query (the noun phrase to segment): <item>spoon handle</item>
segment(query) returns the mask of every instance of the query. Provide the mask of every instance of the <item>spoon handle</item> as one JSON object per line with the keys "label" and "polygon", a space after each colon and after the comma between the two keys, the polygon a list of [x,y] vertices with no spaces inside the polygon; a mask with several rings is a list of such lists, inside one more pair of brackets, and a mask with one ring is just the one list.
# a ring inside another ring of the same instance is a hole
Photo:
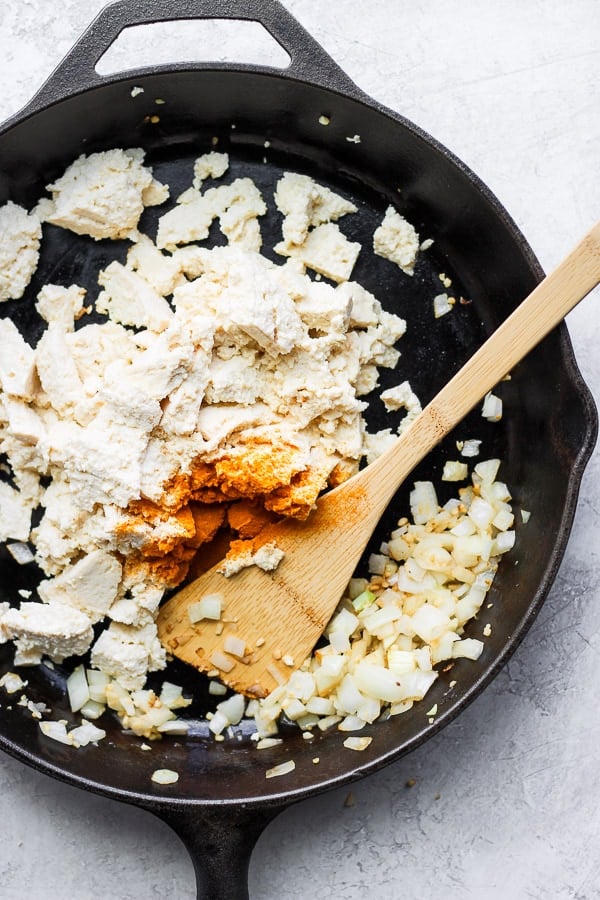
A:
{"label": "spoon handle", "polygon": [[409,473],[426,455],[519,362],[600,282],[600,221],[586,235],[566,258],[534,290],[492,334],[478,350],[439,392],[397,441],[383,454],[360,474],[364,477],[363,486],[368,489],[372,505],[381,512]]}

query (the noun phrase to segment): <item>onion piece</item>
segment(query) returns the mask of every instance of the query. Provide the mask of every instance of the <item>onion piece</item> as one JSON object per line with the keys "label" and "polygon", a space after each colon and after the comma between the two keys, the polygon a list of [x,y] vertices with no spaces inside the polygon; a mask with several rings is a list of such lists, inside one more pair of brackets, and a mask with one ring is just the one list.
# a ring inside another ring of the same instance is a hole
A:
{"label": "onion piece", "polygon": [[343,745],[345,748],[357,751],[363,751],[372,743],[372,737],[368,736],[364,736],[362,737],[349,737],[344,740]]}
{"label": "onion piece", "polygon": [[25,542],[19,541],[8,543],[5,546],[8,551],[19,565],[26,565],[34,561],[35,557],[29,546]]}
{"label": "onion piece", "polygon": [[284,775],[294,771],[295,767],[295,760],[288,760],[265,771],[265,777],[268,779]]}
{"label": "onion piece", "polygon": [[83,665],[79,665],[68,678],[66,682],[68,696],[71,708],[73,712],[79,711],[90,699],[90,692],[85,669]]}
{"label": "onion piece", "polygon": [[220,620],[223,612],[224,596],[218,593],[205,594],[199,601],[190,605],[188,609],[188,615],[192,625],[204,619],[212,620],[216,621]]}
{"label": "onion piece", "polygon": [[156,783],[162,785],[167,785],[175,783],[179,780],[179,774],[172,770],[164,768],[162,769],[158,769],[153,772],[151,776],[151,780]]}

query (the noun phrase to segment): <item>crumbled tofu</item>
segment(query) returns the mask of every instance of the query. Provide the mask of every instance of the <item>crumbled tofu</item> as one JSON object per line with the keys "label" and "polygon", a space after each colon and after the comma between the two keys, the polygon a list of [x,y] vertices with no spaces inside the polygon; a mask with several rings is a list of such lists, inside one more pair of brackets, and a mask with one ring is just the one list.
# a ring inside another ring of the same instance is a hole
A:
{"label": "crumbled tofu", "polygon": [[160,251],[149,237],[139,234],[127,254],[127,268],[135,272],[145,280],[153,289],[156,293],[164,297],[172,294],[176,286],[186,282],[180,264],[175,258]]}
{"label": "crumbled tofu", "polygon": [[[256,504],[265,523],[279,514],[306,518],[321,491],[350,477],[382,436],[366,435],[361,395],[376,386],[379,367],[394,366],[399,354],[394,345],[407,327],[402,318],[385,312],[374,295],[349,279],[361,245],[348,240],[334,221],[357,210],[353,204],[310,179],[288,173],[278,184],[278,204],[284,215],[284,263],[259,253],[265,201],[251,179],[242,178],[204,190],[204,179],[221,177],[227,166],[227,154],[208,153],[196,161],[193,184],[159,220],[156,242],[135,230],[143,205],[166,198],[167,189],[154,181],[140,151],[81,157],[52,188],[55,199],[41,204],[50,222],[96,237],[126,237],[133,241],[123,262],[112,261],[97,275],[100,289],[94,308],[108,320],[75,324],[87,311],[82,287],[47,284],[38,292],[37,309],[48,326],[33,349],[10,321],[0,320],[0,450],[10,462],[11,483],[0,482],[0,540],[31,541],[37,564],[46,576],[37,587],[42,602],[0,609],[0,640],[14,640],[18,662],[36,663],[42,654],[56,660],[91,649],[91,664],[112,681],[114,693],[142,690],[148,674],[166,665],[154,620],[165,591],[180,584],[198,547],[212,539],[237,503]],[[250,564],[272,572],[283,558],[280,549],[269,543],[255,549],[239,531],[239,545],[226,561],[231,571]],[[137,712],[118,711],[125,727],[156,737],[157,726]],[[228,244],[211,248],[196,245],[217,222]],[[117,231],[111,192],[122,184],[125,204]],[[307,267],[335,282],[335,286],[306,274]],[[179,734],[182,726],[165,720],[165,729]],[[41,513],[31,531],[31,512],[39,506]],[[93,627],[105,625],[94,642]],[[285,243],[294,233],[301,243]]]}
{"label": "crumbled tofu", "polygon": [[350,301],[350,314],[349,323],[351,327],[360,328],[377,327],[382,310],[381,305],[375,296],[356,282],[348,281],[337,286],[336,291],[338,295]]}
{"label": "crumbled tofu", "polygon": [[382,222],[373,235],[373,248],[375,253],[393,262],[407,274],[412,275],[414,271],[414,267],[419,249],[419,237],[414,227],[391,206],[388,206]]}
{"label": "crumbled tofu", "polygon": [[5,394],[21,398],[28,401],[32,400],[36,390],[35,379],[36,375],[35,362],[35,352],[24,339],[11,319],[0,319],[0,387]]}
{"label": "crumbled tofu", "polygon": [[359,243],[348,240],[340,230],[337,224],[329,222],[312,228],[301,245],[294,244],[283,241],[276,245],[274,249],[277,253],[300,260],[305,266],[338,283],[349,280],[361,248]]}
{"label": "crumbled tofu", "polygon": [[61,662],[66,658],[74,655],[79,656],[87,651],[93,640],[92,622],[87,614],[69,605],[60,603],[46,604],[31,602],[23,602],[19,609],[10,608],[0,618],[0,638],[13,640],[16,648],[15,664],[20,665],[40,664],[42,656],[47,656],[55,662]]}
{"label": "crumbled tofu", "polygon": [[125,325],[133,325],[159,332],[167,328],[173,317],[172,311],[167,301],[139,274],[127,268],[118,262],[113,260],[98,276],[99,283],[103,288],[96,301],[96,309],[100,312],[108,314],[113,321]]}
{"label": "crumbled tofu", "polygon": [[70,605],[83,611],[95,622],[102,620],[116,598],[122,574],[121,564],[113,555],[101,550],[95,550],[65,569],[56,577],[40,583],[38,590],[40,598],[47,603],[59,603]]}
{"label": "crumbled tofu", "polygon": [[229,157],[227,153],[223,153],[212,151],[201,155],[194,163],[194,174],[193,187],[197,190],[201,190],[202,182],[209,178],[216,179],[224,175],[229,166]]}
{"label": "crumbled tofu", "polygon": [[83,395],[83,386],[67,343],[65,331],[58,324],[53,323],[41,337],[36,350],[36,366],[41,385],[46,396],[46,400],[58,413],[63,414],[76,405]]}
{"label": "crumbled tofu", "polygon": [[74,330],[74,320],[80,317],[83,311],[83,303],[86,293],[85,289],[75,285],[66,288],[59,285],[45,284],[37,295],[36,308],[43,319],[49,324],[55,324],[59,326],[65,331],[70,332]]}
{"label": "crumbled tofu", "polygon": [[60,178],[46,187],[52,194],[52,200],[45,200],[40,203],[39,209],[42,220],[82,235],[88,235],[96,240],[128,238],[135,233],[141,215],[145,206],[162,204],[167,196],[167,189],[154,181],[151,170],[143,165],[144,151],[137,149],[126,151],[116,149],[81,156],[71,164]]}
{"label": "crumbled tofu", "polygon": [[262,242],[258,217],[266,214],[267,208],[259,191],[249,177],[235,180],[231,185],[213,189],[220,194],[220,205],[221,211],[219,217],[221,231],[227,237],[229,242],[257,252],[261,250]]}
{"label": "crumbled tofu", "polygon": [[0,207],[0,302],[21,299],[38,265],[40,241],[42,236],[41,225],[38,216],[34,213],[28,214],[27,210],[10,201]]}
{"label": "crumbled tofu", "polygon": [[162,215],[159,221],[156,243],[158,248],[172,251],[176,249],[178,245],[205,240],[208,236],[210,227],[218,212],[214,196],[209,197],[194,191],[190,197]]}
{"label": "crumbled tofu", "polygon": [[203,194],[192,188],[178,198],[178,205],[163,215],[159,221],[157,245],[161,249],[174,250],[181,244],[204,240],[208,235],[211,224],[215,218],[219,218],[221,230],[231,243],[236,243],[250,250],[260,251],[261,241],[260,230],[257,217],[265,214],[267,210],[261,195],[253,182],[248,178],[240,178],[228,185],[211,188]]}
{"label": "crumbled tofu", "polygon": [[254,565],[266,572],[274,571],[278,567],[284,556],[284,552],[272,542],[264,544],[254,551],[250,545],[245,552],[228,555],[223,561],[218,570],[222,574],[226,577],[230,577],[237,573],[243,569]]}
{"label": "crumbled tofu", "polygon": [[398,432],[402,433],[419,414],[422,410],[421,402],[410,386],[409,382],[405,381],[398,385],[382,392],[380,396],[385,406],[388,411],[394,411],[402,409],[406,409],[406,414],[399,427]]}
{"label": "crumbled tofu", "polygon": [[19,491],[4,481],[0,481],[0,541],[11,539],[22,541],[27,541],[30,536],[32,508]]}
{"label": "crumbled tofu", "polygon": [[148,672],[164,669],[166,662],[166,656],[157,636],[156,627],[153,623],[140,628],[114,623],[98,637],[92,649],[91,658],[92,666],[99,669],[119,681],[120,684],[128,690],[137,690],[143,687]]}
{"label": "crumbled tofu", "polygon": [[327,223],[336,221],[343,216],[357,211],[357,206],[324,186],[320,185],[309,176],[288,172],[279,180],[275,194],[275,200],[277,207],[284,216],[282,228],[284,244],[304,245],[308,235],[309,228]]}

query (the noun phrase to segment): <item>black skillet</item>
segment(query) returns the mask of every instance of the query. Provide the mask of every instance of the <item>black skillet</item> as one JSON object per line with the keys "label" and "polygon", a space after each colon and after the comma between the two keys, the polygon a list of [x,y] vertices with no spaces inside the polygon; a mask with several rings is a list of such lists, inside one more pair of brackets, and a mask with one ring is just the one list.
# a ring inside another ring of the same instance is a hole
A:
{"label": "black skillet", "polygon": [[[423,400],[428,400],[543,275],[526,241],[495,197],[458,159],[411,123],[365,96],[277,0],[125,0],[105,8],[27,107],[0,128],[0,203],[10,199],[31,207],[52,179],[80,153],[113,147],[143,146],[156,174],[170,182],[174,195],[190,183],[193,158],[215,145],[231,154],[231,175],[250,174],[268,197],[279,174],[286,169],[306,172],[356,201],[360,212],[342,222],[347,235],[364,243],[354,276],[410,324],[397,370],[382,377],[382,388],[408,378]],[[482,456],[499,455],[517,507],[533,512],[527,527],[518,525],[517,547],[503,562],[493,588],[492,632],[479,663],[461,661],[437,680],[427,700],[439,710],[432,725],[419,708],[368,729],[373,743],[361,754],[344,749],[339,732],[318,734],[310,744],[289,728],[284,746],[257,752],[250,738],[252,722],[242,722],[235,737],[219,744],[209,738],[203,718],[211,703],[196,672],[173,663],[165,673],[197,698],[189,711],[191,734],[186,738],[166,738],[149,754],[107,714],[102,722],[109,735],[98,746],[75,750],[44,738],[31,715],[21,707],[1,710],[0,747],[33,768],[98,794],[142,806],[168,822],[186,843],[196,867],[199,895],[213,900],[247,897],[247,867],[254,844],[267,824],[289,804],[367,775],[414,749],[455,717],[490,681],[513,652],[534,619],[552,583],[566,547],[583,470],[596,440],[597,420],[594,403],[576,367],[565,325],[555,330],[499,387],[507,413],[500,424],[487,424],[476,411],[414,474],[439,481],[443,459],[456,456],[457,438],[482,437]],[[94,65],[125,27],[156,21],[203,18],[242,19],[260,22],[291,56],[288,70],[247,65],[187,64],[142,69],[100,78]],[[23,301],[3,305],[0,315],[11,317],[32,343],[42,330],[32,303],[42,282],[81,283],[95,297],[97,270],[113,258],[122,258],[126,248],[109,242],[96,243],[46,226],[39,270]],[[369,252],[371,234],[391,202],[436,243],[422,256],[413,279]],[[74,721],[64,695],[65,668],[27,670],[29,697],[48,703],[54,717]],[[35,588],[37,573],[29,566],[19,568],[4,549],[0,549],[0,601],[18,602],[18,588]],[[465,300],[441,320],[434,320],[431,299],[440,289],[441,272],[452,277],[452,292]],[[393,500],[369,549],[374,549],[407,507],[407,486]],[[394,425],[374,396],[368,414],[371,429]],[[273,246],[281,223],[272,203],[264,228],[265,247]],[[158,766],[178,771],[178,783],[161,787],[150,780]],[[293,757],[294,773],[266,781],[265,769]],[[0,656],[0,672],[13,668],[11,650],[5,646]],[[153,234],[157,210],[145,214],[141,228]],[[479,636],[482,626],[475,621],[468,633]],[[143,86],[144,92],[132,98],[132,87]]]}

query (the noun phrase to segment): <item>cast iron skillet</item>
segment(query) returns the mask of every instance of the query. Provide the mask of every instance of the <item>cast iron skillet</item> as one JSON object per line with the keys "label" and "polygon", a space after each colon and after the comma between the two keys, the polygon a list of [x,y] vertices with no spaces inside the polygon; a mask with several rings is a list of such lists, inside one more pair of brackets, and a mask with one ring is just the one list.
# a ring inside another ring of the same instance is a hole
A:
{"label": "cast iron skillet", "polygon": [[[143,146],[157,175],[171,182],[174,196],[191,182],[191,161],[214,144],[231,154],[232,174],[251,174],[268,197],[278,175],[287,168],[308,173],[358,202],[359,214],[342,222],[347,235],[365,244],[354,276],[410,323],[398,369],[382,378],[382,388],[408,378],[425,402],[540,279],[543,273],[526,241],[495,197],[458,159],[409,122],[366,97],[276,0],[124,0],[104,10],[28,106],[0,129],[0,196],[32,207],[48,182],[80,153],[113,147]],[[235,737],[219,745],[210,739],[202,719],[211,704],[197,673],[172,663],[166,674],[197,697],[189,712],[191,736],[166,739],[148,753],[107,714],[103,723],[109,736],[96,747],[74,750],[45,738],[28,712],[19,706],[1,711],[0,747],[32,767],[69,783],[152,811],[171,825],[187,845],[196,867],[199,895],[214,899],[246,897],[249,854],[264,827],[287,805],[369,774],[418,746],[454,718],[493,678],[525,635],[550,588],[567,543],[582,473],[596,439],[597,419],[593,401],[577,370],[565,326],[559,327],[499,387],[507,412],[501,424],[488,425],[476,411],[417,471],[414,477],[439,479],[443,459],[455,458],[457,438],[483,437],[482,457],[498,455],[503,459],[502,477],[512,487],[515,505],[533,512],[529,524],[518,527],[517,547],[503,562],[493,588],[492,635],[478,664],[461,661],[439,677],[427,700],[440,711],[431,725],[420,708],[368,729],[374,740],[363,754],[344,750],[339,732],[319,734],[309,744],[292,729],[283,747],[257,752],[250,738],[252,723],[242,722]],[[189,64],[143,69],[102,79],[93,67],[125,26],[185,18],[232,18],[259,21],[291,56],[287,70],[245,65]],[[3,305],[0,315],[10,315],[31,342],[42,332],[32,303],[42,282],[81,283],[95,296],[97,270],[111,259],[124,257],[125,248],[107,241],[98,243],[46,226],[39,271],[24,300]],[[396,205],[434,245],[422,256],[413,279],[368,252],[371,236],[389,202]],[[64,696],[65,668],[27,670],[29,697],[49,704],[54,718],[73,719]],[[39,574],[30,567],[18,567],[3,549],[0,554],[0,600],[18,601],[18,588],[34,588]],[[438,322],[433,319],[431,298],[440,291],[439,272],[452,276],[452,292],[468,300]],[[395,497],[369,549],[373,549],[407,508],[408,486]],[[150,782],[157,767],[173,768],[181,775],[176,785],[161,787]],[[375,396],[368,411],[371,429],[393,425]],[[285,778],[265,780],[265,769],[291,757],[296,770]],[[265,246],[272,246],[281,226],[272,203],[264,228]],[[141,228],[153,234],[157,210],[146,213]],[[2,672],[12,668],[12,652],[5,646],[0,657]],[[468,633],[479,636],[482,625],[476,621]],[[130,92],[136,84],[145,88],[134,100]]]}

